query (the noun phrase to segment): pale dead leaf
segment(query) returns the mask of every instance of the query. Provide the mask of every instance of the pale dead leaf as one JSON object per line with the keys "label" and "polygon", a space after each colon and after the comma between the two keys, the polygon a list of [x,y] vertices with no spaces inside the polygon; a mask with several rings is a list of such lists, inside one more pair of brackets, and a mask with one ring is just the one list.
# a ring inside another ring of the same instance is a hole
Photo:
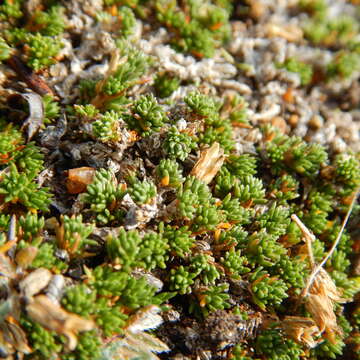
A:
{"label": "pale dead leaf", "polygon": [[16,276],[16,266],[14,262],[12,262],[10,258],[2,253],[0,252],[0,276],[3,276],[7,278],[15,278]]}
{"label": "pale dead leaf", "polygon": [[53,275],[48,269],[44,268],[39,268],[34,270],[19,283],[19,287],[23,295],[27,298],[29,298],[35,295],[45,288],[49,283]]}
{"label": "pale dead leaf", "polygon": [[212,146],[202,151],[199,159],[194,166],[190,174],[194,176],[208,185],[216,175],[222,166],[225,159],[224,150],[220,147],[219,143],[215,142]]}
{"label": "pale dead leaf", "polygon": [[101,360],[106,360],[112,358],[125,360],[138,359],[159,360],[159,357],[153,354],[171,351],[165,343],[154,336],[154,335],[146,333],[144,331],[156,328],[164,321],[159,314],[161,310],[158,306],[150,305],[140,310],[135,314],[131,316],[126,327],[125,327],[123,336],[121,338],[116,337],[107,344],[102,352]]}
{"label": "pale dead leaf", "polygon": [[67,312],[59,306],[55,304],[45,295],[37,295],[30,304],[27,305],[26,310],[30,318],[38,323],[50,331],[55,331],[57,334],[66,336],[68,340],[68,345],[69,350],[74,350],[77,345],[77,338],[76,336],[78,332],[89,331],[95,328],[95,323],[91,320],[85,319],[75,314]]}
{"label": "pale dead leaf", "polygon": [[281,37],[285,39],[290,42],[298,42],[302,40],[303,38],[303,32],[301,28],[299,26],[291,24],[287,25],[283,25],[272,23],[268,23],[265,28],[268,36],[271,37]]}
{"label": "pale dead leaf", "polygon": [[145,307],[137,312],[136,314],[131,317],[126,327],[126,330],[131,332],[136,333],[143,331],[157,328],[163,321],[162,317],[158,314],[162,311],[158,306],[151,305]]}
{"label": "pale dead leaf", "polygon": [[38,253],[38,248],[34,246],[26,246],[28,247],[19,250],[16,254],[15,261],[18,266],[23,269],[27,269],[28,265],[29,267],[36,257]]}
{"label": "pale dead leaf", "polygon": [[[133,350],[138,356],[136,358],[140,358],[139,354],[140,355],[145,355],[147,359],[159,359],[154,353],[159,353],[166,352],[170,350],[166,344],[160,340],[155,337],[154,335],[148,334],[144,332],[140,332],[136,334],[129,332],[125,332],[125,336],[123,349]],[[135,358],[136,357],[132,357],[128,360]],[[121,354],[121,351],[118,353]]]}
{"label": "pale dead leaf", "polygon": [[28,103],[29,107],[29,112],[30,112],[29,116],[22,125],[21,130],[27,129],[27,139],[28,141],[33,137],[43,124],[44,114],[44,108],[43,101],[41,96],[35,93],[26,93],[24,94],[20,94],[21,97],[25,99]]}

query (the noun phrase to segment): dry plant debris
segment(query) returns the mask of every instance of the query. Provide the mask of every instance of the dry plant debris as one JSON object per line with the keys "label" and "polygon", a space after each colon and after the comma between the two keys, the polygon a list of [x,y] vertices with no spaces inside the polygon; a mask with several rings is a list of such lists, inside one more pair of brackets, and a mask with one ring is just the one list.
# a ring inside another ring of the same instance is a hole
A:
{"label": "dry plant debris", "polygon": [[[301,298],[305,303],[305,307],[309,312],[313,318],[318,329],[317,336],[324,332],[327,339],[333,343],[336,343],[335,334],[342,335],[342,330],[338,325],[336,315],[334,311],[334,307],[336,303],[347,302],[341,297],[341,293],[328,273],[323,267],[330,258],[336,249],[344,230],[358,195],[358,189],[355,194],[343,223],[334,243],[328,253],[318,266],[315,264],[313,255],[312,244],[314,237],[306,227],[296,215],[292,215],[292,218],[301,230],[304,236],[308,251],[309,260],[312,270],[307,281],[304,289],[301,293]],[[312,330],[315,327],[311,326]]]}
{"label": "dry plant debris", "polygon": [[196,163],[190,173],[192,175],[207,184],[211,182],[218,172],[223,164],[225,158],[224,153],[220,146],[217,142],[214,142],[212,146],[208,149],[204,149],[200,154],[200,158]]}

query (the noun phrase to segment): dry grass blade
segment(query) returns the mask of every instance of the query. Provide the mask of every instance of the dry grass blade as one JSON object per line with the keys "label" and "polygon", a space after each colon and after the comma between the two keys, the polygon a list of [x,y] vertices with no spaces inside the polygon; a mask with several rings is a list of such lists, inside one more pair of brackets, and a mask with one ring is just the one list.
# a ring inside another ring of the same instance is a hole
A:
{"label": "dry grass blade", "polygon": [[202,151],[199,159],[194,166],[190,174],[201,180],[207,184],[209,184],[216,175],[220,169],[225,159],[224,151],[217,142],[214,142],[212,146]]}

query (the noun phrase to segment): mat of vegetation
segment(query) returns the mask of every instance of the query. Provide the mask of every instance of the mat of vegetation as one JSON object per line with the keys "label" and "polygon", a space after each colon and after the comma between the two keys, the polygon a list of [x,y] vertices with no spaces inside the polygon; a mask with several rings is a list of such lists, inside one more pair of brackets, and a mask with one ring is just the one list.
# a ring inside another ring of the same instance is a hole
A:
{"label": "mat of vegetation", "polygon": [[359,1],[331,0],[214,0],[210,1],[192,0],[2,0],[0,10],[0,358],[37,360],[174,359],[294,360],[360,359],[360,207],[355,198],[360,185],[360,66]]}

